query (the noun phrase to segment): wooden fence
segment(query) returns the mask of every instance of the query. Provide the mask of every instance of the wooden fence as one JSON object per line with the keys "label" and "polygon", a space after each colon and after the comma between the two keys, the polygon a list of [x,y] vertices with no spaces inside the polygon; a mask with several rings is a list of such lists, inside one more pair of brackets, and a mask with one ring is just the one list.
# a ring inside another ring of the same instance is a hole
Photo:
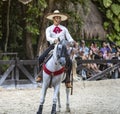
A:
{"label": "wooden fence", "polygon": [[[6,65],[9,67],[2,73],[0,73],[0,85],[2,85],[8,77],[10,77],[12,81],[13,79],[15,83],[16,82],[20,80],[21,78],[20,72],[22,72],[25,76],[27,78],[32,82],[30,83],[36,83],[35,81],[35,77],[36,77],[39,71],[38,72],[39,62],[36,58],[36,60],[19,60],[16,55],[17,55],[15,52],[15,58],[13,58],[10,60],[0,60],[0,66]],[[119,68],[120,68],[120,60],[81,60],[77,61],[79,63],[77,64],[88,63],[109,63],[107,62],[116,64],[114,66],[104,70],[104,71],[98,74],[96,74],[91,77],[87,79],[88,81],[92,80],[96,80],[103,77],[105,73],[112,71],[110,70],[115,70]],[[30,66],[28,67],[32,66],[31,67],[30,71],[29,68],[25,66]],[[78,69],[77,67],[78,71],[80,69],[78,65]]]}
{"label": "wooden fence", "polygon": [[112,70],[113,71],[114,71],[112,79],[113,77],[114,79],[120,77],[119,74],[120,73],[118,69],[120,68],[120,60],[116,59],[117,60],[113,59],[115,60],[77,60],[78,65],[79,64],[77,68],[77,71],[80,71],[85,70],[90,72],[91,73],[93,72],[91,70],[86,68],[87,67],[82,66],[82,62],[83,63],[85,64],[86,62],[86,64],[89,63],[105,64],[109,63],[113,63],[113,66],[109,67],[98,73],[95,72],[95,73],[90,76],[90,77],[85,80],[89,81],[96,80],[104,78],[106,75],[106,74],[110,74]]}
{"label": "wooden fence", "polygon": [[[11,75],[11,79],[18,81],[20,80],[20,73],[19,75],[20,71],[33,83],[37,83],[35,82],[35,78],[38,72],[38,61],[36,60],[20,60],[16,59],[18,60],[0,60],[0,65],[8,65],[8,67],[4,73],[2,75],[1,73],[0,85],[4,84],[3,83],[7,78],[8,77]],[[27,66],[32,66],[32,70],[34,71],[31,72],[27,69],[30,69],[25,67]]]}

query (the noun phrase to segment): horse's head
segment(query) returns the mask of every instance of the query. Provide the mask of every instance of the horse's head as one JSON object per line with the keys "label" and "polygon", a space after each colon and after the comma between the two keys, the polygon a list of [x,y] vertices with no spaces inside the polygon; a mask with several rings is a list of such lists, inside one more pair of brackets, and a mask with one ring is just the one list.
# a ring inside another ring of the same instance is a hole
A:
{"label": "horse's head", "polygon": [[61,41],[57,44],[56,51],[57,59],[59,63],[61,66],[65,66],[67,57],[68,56],[67,47],[66,48],[67,41],[63,40]]}

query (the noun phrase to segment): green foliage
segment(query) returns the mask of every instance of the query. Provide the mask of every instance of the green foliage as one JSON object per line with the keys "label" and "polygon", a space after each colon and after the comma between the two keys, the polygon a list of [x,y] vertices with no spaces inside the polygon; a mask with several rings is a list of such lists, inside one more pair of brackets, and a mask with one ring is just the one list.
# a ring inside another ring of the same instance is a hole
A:
{"label": "green foliage", "polygon": [[20,12],[21,10],[18,3],[20,2],[13,0],[11,2],[10,16],[9,25],[10,23],[10,28],[9,41],[8,48],[8,52],[14,52],[19,51],[20,48],[19,43],[21,43],[23,40],[23,29],[22,16],[24,15],[20,15],[21,13]]}
{"label": "green foliage", "polygon": [[108,9],[106,12],[106,14],[107,18],[112,20],[113,19],[113,15],[112,11]]}
{"label": "green foliage", "polygon": [[[10,65],[2,65],[1,67],[1,71],[5,71],[8,67]],[[11,59],[7,56],[5,54],[2,58],[2,60],[9,60]]]}
{"label": "green foliage", "polygon": [[112,5],[112,0],[103,0],[103,4],[106,8],[110,7],[111,3]]}
{"label": "green foliage", "polygon": [[38,8],[46,8],[47,6],[47,4],[45,0],[38,0]]}
{"label": "green foliage", "polygon": [[106,31],[109,25],[109,22],[104,22],[104,28]]}
{"label": "green foliage", "polygon": [[101,7],[98,9],[103,9],[105,10],[101,10],[101,12],[104,16],[104,27],[107,32],[107,38],[112,41],[116,43],[118,45],[120,45],[120,0],[102,0],[102,3],[101,1],[93,0],[94,1],[97,3],[99,2],[100,3],[99,7]]}
{"label": "green foliage", "polygon": [[[83,21],[81,14],[80,16],[80,11],[78,11],[78,8],[79,6],[82,7],[82,8],[84,12],[84,14],[87,14],[89,9],[88,4],[89,6],[89,1],[87,0],[70,0],[74,5],[75,10],[73,9],[74,10],[69,9],[71,10],[67,9],[66,8],[64,12],[66,12],[70,17],[68,24],[69,23],[67,26],[71,32],[71,35],[75,38],[73,39],[78,40],[79,36],[80,38],[81,31],[80,31],[84,22],[83,23],[84,19]],[[68,0],[68,4],[69,2],[69,0]]]}
{"label": "green foliage", "polygon": [[26,29],[31,33],[34,35],[39,35],[39,30],[38,26],[34,25],[36,24],[31,25],[31,24],[27,26]]}
{"label": "green foliage", "polygon": [[39,17],[43,15],[41,10],[43,9],[41,8],[46,8],[47,6],[47,2],[46,4],[45,0],[38,0],[36,4],[34,2],[28,5],[27,16],[25,19],[27,23],[28,23],[26,28],[28,32],[32,33],[34,35],[39,35],[39,23],[38,20],[39,22]]}
{"label": "green foliage", "polygon": [[111,6],[111,10],[117,17],[120,13],[120,5],[118,4],[112,4]]}
{"label": "green foliage", "polygon": [[116,43],[116,45],[120,46],[120,33],[111,33],[106,36],[110,39],[109,40]]}

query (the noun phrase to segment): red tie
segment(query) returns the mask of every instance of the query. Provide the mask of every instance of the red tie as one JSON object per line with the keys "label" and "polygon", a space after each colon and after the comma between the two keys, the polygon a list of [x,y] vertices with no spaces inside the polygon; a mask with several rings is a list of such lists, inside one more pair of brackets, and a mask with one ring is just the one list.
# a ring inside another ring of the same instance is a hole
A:
{"label": "red tie", "polygon": [[63,30],[61,28],[57,27],[55,27],[53,31],[53,32],[57,33],[56,34],[61,32]]}

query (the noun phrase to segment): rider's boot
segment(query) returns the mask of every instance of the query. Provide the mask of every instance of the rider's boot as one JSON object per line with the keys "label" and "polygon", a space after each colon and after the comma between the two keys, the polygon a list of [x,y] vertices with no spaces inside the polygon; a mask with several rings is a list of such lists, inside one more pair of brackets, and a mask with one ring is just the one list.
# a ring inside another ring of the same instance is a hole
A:
{"label": "rider's boot", "polygon": [[66,82],[65,84],[67,88],[72,88],[72,86],[71,82]]}
{"label": "rider's boot", "polygon": [[70,72],[69,74],[67,70],[66,75],[66,77],[65,84],[67,88],[72,88],[72,85],[70,79]]}
{"label": "rider's boot", "polygon": [[39,68],[39,72],[40,71],[36,77],[36,82],[41,82],[42,80],[42,63]]}
{"label": "rider's boot", "polygon": [[46,58],[48,54],[53,48],[54,50],[54,44],[51,45],[45,50],[41,56],[40,55],[38,59],[39,59],[40,70],[38,71],[40,71],[36,79],[36,82],[41,82],[42,80],[42,65],[45,58],[45,56]]}
{"label": "rider's boot", "polygon": [[42,69],[37,76],[36,81],[37,82],[41,82],[42,80]]}
{"label": "rider's boot", "polygon": [[72,67],[72,60],[71,62],[70,58],[68,58],[68,61],[66,65],[67,70],[66,71],[66,79],[65,84],[67,88],[72,88],[72,85],[70,80]]}

